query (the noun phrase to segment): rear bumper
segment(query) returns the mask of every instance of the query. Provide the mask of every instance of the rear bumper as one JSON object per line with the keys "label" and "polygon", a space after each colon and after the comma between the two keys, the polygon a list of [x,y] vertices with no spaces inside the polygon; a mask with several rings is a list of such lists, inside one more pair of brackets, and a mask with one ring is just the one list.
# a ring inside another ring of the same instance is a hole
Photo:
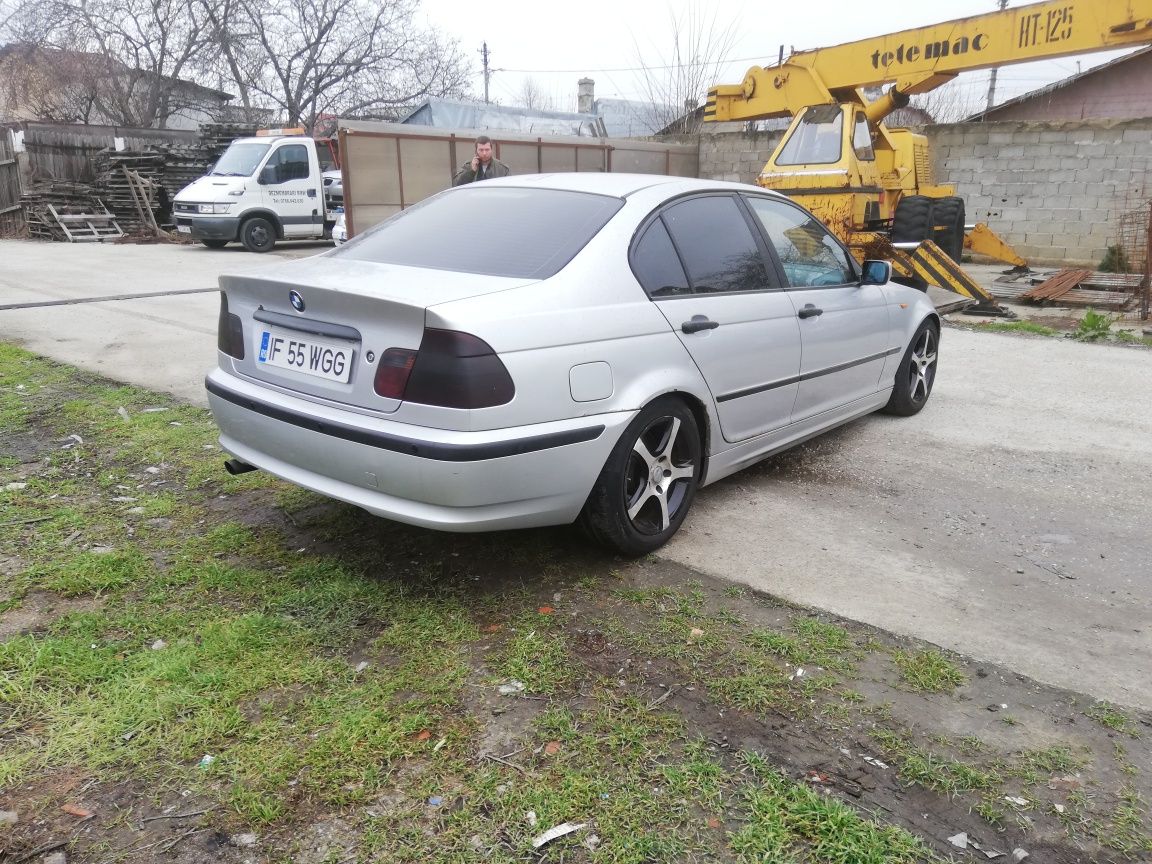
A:
{"label": "rear bumper", "polygon": [[315,492],[359,506],[377,515],[418,526],[460,532],[521,528],[570,523],[577,517],[610,452],[634,412],[614,413],[517,428],[477,432],[457,432],[402,424],[331,407],[273,391],[217,369],[206,378],[210,406],[221,432],[221,447],[240,460]]}

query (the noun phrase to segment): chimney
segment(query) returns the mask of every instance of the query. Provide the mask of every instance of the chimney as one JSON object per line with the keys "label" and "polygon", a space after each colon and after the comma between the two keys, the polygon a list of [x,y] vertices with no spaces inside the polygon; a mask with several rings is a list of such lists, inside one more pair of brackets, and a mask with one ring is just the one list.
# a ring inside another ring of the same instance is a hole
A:
{"label": "chimney", "polygon": [[589,78],[583,78],[578,80],[578,99],[577,112],[582,113],[590,114],[595,113],[594,86],[594,80]]}

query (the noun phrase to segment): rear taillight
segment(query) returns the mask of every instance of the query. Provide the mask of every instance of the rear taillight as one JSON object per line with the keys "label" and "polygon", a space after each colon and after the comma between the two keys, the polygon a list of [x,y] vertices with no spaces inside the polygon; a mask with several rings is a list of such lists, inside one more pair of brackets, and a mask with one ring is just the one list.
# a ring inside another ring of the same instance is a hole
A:
{"label": "rear taillight", "polygon": [[380,396],[434,406],[467,409],[492,407],[510,402],[515,392],[514,384],[505,366],[490,346],[482,340],[470,334],[454,331],[426,328],[418,352],[392,348],[383,353],[374,380],[374,389]]}
{"label": "rear taillight", "polygon": [[381,355],[374,379],[374,390],[376,394],[386,398],[402,400],[409,377],[418,352],[406,349],[390,348]]}
{"label": "rear taillight", "polygon": [[218,324],[218,347],[220,351],[236,359],[241,360],[245,359],[245,351],[242,322],[239,316],[229,313],[228,302],[226,292],[220,291],[220,308]]}

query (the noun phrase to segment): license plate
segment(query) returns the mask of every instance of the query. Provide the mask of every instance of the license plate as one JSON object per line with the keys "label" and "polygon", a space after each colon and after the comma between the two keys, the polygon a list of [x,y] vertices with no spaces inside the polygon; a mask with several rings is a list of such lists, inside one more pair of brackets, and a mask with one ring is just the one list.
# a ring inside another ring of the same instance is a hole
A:
{"label": "license plate", "polygon": [[257,356],[259,364],[309,375],[336,382],[345,383],[349,382],[355,347],[354,343],[331,341],[275,329],[260,330]]}
{"label": "license plate", "polygon": [[178,225],[176,230],[180,233],[191,233],[191,227],[186,225]]}

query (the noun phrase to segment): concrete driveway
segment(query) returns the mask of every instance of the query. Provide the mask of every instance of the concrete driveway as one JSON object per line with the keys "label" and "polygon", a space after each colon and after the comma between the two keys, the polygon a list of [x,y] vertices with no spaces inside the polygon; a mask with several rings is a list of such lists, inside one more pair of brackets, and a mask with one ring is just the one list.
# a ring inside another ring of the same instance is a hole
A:
{"label": "concrete driveway", "polygon": [[[1121,703],[1152,710],[1152,531],[1152,352],[1132,349],[947,329],[943,335],[941,368],[933,399],[926,410],[915,418],[868,417],[704,490],[687,525],[660,555],[785,598],[1005,665],[1034,678]],[[202,375],[214,362],[218,273],[264,267],[271,259],[236,250],[180,246],[91,246],[0,241],[0,337],[62,361],[204,404]],[[314,244],[280,250],[279,255],[311,255],[328,247]]]}

